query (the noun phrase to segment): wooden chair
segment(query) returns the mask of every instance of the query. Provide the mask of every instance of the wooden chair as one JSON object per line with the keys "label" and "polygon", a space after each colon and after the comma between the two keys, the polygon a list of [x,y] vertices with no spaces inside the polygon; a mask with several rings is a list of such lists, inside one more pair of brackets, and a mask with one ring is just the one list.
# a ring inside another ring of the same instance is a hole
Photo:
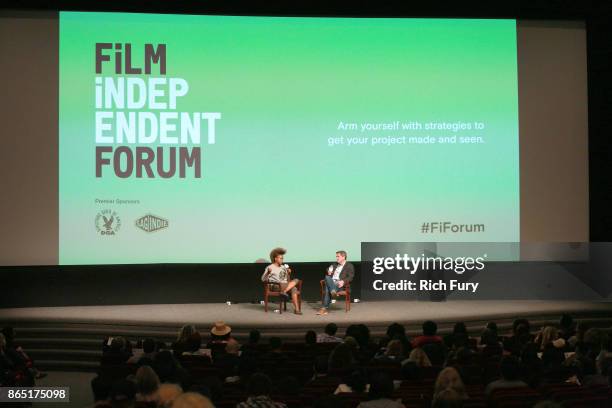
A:
{"label": "wooden chair", "polygon": [[[345,282],[344,286],[340,291],[336,292],[336,296],[345,296],[345,312],[349,311],[351,307],[351,299],[350,286],[350,282]],[[320,285],[321,301],[323,302],[326,289],[325,279],[320,281]]]}
{"label": "wooden chair", "polygon": [[[263,282],[264,290],[264,308],[267,314],[268,310],[269,297],[279,297],[279,313],[282,314],[283,310],[287,311],[287,301],[281,297],[280,285],[277,283],[272,283],[267,281]],[[301,279],[296,286],[299,306],[301,307],[302,299],[301,297],[302,283]],[[287,279],[291,282],[291,272],[289,270]],[[288,295],[291,296],[291,290]]]}

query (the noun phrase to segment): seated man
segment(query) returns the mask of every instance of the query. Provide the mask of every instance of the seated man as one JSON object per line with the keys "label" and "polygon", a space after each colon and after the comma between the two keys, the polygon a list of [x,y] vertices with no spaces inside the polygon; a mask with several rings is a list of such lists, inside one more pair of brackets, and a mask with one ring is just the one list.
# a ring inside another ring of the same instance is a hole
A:
{"label": "seated man", "polygon": [[437,335],[437,324],[430,320],[423,322],[422,327],[422,334],[414,338],[411,343],[413,348],[418,348],[430,343],[443,343],[443,338]]}
{"label": "seated man", "polygon": [[291,292],[291,297],[294,308],[294,313],[301,315],[301,308],[298,301],[297,286],[299,279],[288,280],[291,270],[288,265],[284,264],[283,265],[284,255],[287,251],[283,248],[276,248],[271,251],[270,256],[271,264],[267,266],[261,277],[262,282],[267,282],[279,285],[281,294],[287,301],[289,297],[288,293]]}
{"label": "seated man", "polygon": [[317,314],[320,315],[327,315],[329,306],[331,302],[331,297],[336,295],[338,291],[342,290],[346,284],[351,282],[354,277],[354,266],[346,261],[347,255],[346,251],[340,250],[336,252],[336,262],[328,267],[327,274],[325,278],[325,293],[322,307]]}

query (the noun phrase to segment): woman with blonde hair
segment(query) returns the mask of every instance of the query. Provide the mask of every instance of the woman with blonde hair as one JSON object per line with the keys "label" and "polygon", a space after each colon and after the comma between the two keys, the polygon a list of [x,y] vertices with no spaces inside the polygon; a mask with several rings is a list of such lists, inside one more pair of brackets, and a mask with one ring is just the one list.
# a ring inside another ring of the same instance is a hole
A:
{"label": "woman with blonde hair", "polygon": [[451,367],[446,367],[439,373],[435,383],[434,390],[434,399],[444,391],[450,389],[454,391],[458,394],[461,399],[467,399],[468,397],[464,384],[458,372],[455,368]]}
{"label": "woman with blonde hair", "polygon": [[402,364],[406,363],[411,362],[417,367],[430,367],[432,366],[431,362],[429,358],[422,348],[419,347],[412,350],[409,355],[408,359],[404,360]]}
{"label": "woman with blonde hair", "polygon": [[432,408],[445,407],[443,408],[456,407],[462,407],[464,397],[463,399],[455,390],[449,388],[441,391],[441,392],[435,395],[432,401]]}
{"label": "woman with blonde hair", "polygon": [[171,408],[176,399],[183,393],[182,387],[177,384],[165,383],[160,386],[158,392],[158,401],[157,406],[160,408]]}
{"label": "woman with blonde hair", "polygon": [[214,406],[208,398],[197,393],[193,392],[184,393],[174,400],[171,408],[214,408]]}
{"label": "woman with blonde hair", "polygon": [[385,355],[389,358],[393,360],[401,359],[404,355],[403,345],[402,344],[400,340],[394,339],[396,340],[391,340],[388,344],[385,353]]}
{"label": "woman with blonde hair", "polygon": [[565,345],[565,341],[561,338],[559,338],[558,331],[555,327],[551,326],[543,327],[536,337],[535,343],[540,345],[540,350],[544,350],[548,344],[552,344],[556,348],[563,348]]}
{"label": "woman with blonde hair", "polygon": [[157,392],[160,386],[160,381],[158,376],[150,366],[145,365],[138,368],[135,375],[136,388],[137,388],[136,400],[146,402],[157,401]]}

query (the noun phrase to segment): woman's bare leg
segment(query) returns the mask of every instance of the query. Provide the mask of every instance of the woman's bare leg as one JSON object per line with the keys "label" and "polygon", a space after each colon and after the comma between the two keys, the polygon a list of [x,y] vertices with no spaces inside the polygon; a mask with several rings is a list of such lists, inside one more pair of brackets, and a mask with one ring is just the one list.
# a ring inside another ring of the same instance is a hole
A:
{"label": "woman's bare leg", "polygon": [[298,296],[297,292],[293,293],[292,294],[292,301],[294,308],[295,311],[300,312],[301,312],[301,310],[299,306],[298,297]]}
{"label": "woman's bare leg", "polygon": [[298,281],[297,280],[293,280],[289,282],[288,283],[286,287],[285,286],[284,292],[287,293],[293,288],[297,285]]}

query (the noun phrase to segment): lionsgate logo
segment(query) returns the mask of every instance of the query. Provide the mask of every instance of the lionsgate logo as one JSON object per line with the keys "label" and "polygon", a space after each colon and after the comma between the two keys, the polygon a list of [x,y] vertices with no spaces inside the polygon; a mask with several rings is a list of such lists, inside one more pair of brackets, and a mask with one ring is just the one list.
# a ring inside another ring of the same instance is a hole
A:
{"label": "lionsgate logo", "polygon": [[167,228],[169,224],[168,220],[151,214],[148,214],[140,218],[135,221],[135,226],[148,233],[155,232]]}
{"label": "lionsgate logo", "polygon": [[121,226],[121,219],[115,211],[108,209],[106,209],[101,211],[96,215],[95,222],[96,231],[101,235],[106,236],[114,236],[119,230]]}

